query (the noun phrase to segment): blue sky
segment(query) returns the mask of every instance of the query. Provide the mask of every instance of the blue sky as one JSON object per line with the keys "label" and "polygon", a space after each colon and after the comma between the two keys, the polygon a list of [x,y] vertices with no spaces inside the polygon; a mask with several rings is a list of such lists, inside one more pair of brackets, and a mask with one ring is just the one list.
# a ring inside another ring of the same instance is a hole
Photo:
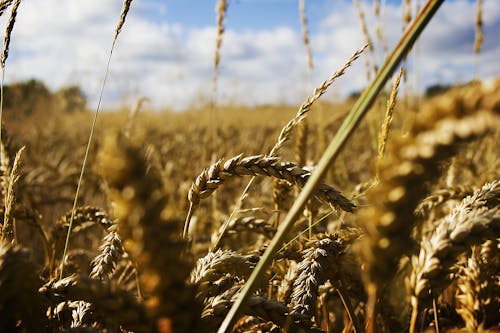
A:
{"label": "blue sky", "polygon": [[[234,103],[256,104],[285,102],[298,105],[310,92],[333,72],[341,67],[354,51],[365,45],[357,13],[351,0],[306,0],[306,5],[314,65],[312,76],[308,74],[305,51],[302,42],[297,0],[230,0],[226,21],[226,29],[222,46],[218,101],[222,103]],[[202,103],[210,98],[215,40],[215,0],[134,0],[114,54],[103,102],[105,107],[130,106],[141,96],[149,97],[152,106],[179,109]],[[69,84],[79,84],[88,96],[91,108],[96,101],[109,49],[122,4],[119,0],[24,0],[21,5],[13,35],[6,76],[7,82],[35,78],[42,80],[53,90]],[[463,0],[447,0],[422,36],[416,54],[409,59],[409,89],[420,90],[431,84],[442,83],[465,82],[473,78],[475,59],[472,50],[474,37],[475,1]],[[330,99],[341,98],[353,91],[361,89],[367,84],[365,61],[381,63],[383,58],[382,42],[375,37],[375,26],[381,22],[387,46],[393,47],[402,33],[402,10],[400,1],[381,1],[382,7],[380,22],[374,17],[372,0],[360,0],[375,44],[375,53],[364,55],[330,90],[325,98]],[[484,26],[485,38],[476,73],[479,78],[500,77],[500,43],[498,37],[500,30],[500,0],[484,0]],[[412,0],[414,16],[417,3],[423,4],[423,0]],[[4,25],[7,14],[0,21]]]}

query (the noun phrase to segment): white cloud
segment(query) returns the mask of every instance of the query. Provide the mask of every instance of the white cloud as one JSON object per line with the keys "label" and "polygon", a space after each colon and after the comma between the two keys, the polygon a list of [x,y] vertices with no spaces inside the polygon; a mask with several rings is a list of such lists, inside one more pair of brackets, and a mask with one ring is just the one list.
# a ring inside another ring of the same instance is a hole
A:
{"label": "white cloud", "polygon": [[[331,13],[326,13],[320,22],[309,22],[316,26],[311,37],[315,66],[313,78],[308,81],[304,49],[299,31],[291,27],[278,26],[268,30],[251,27],[236,31],[228,26],[223,40],[218,99],[222,101],[235,101],[253,104],[279,102],[300,103],[311,89],[311,83],[317,85],[342,66],[352,53],[363,45],[364,41],[356,11],[351,1],[336,1]],[[152,11],[167,12],[168,8],[163,5],[154,8],[151,1],[134,1],[115,51],[104,99],[104,106],[114,106],[125,101],[131,105],[138,96],[149,96],[155,106],[185,107],[198,101],[201,97],[208,99],[211,93],[215,36],[215,27],[193,27],[154,20],[147,14]],[[103,76],[108,53],[121,8],[121,2],[114,0],[23,0],[13,36],[7,70],[7,81],[36,78],[44,81],[52,90],[70,84],[80,84],[90,98],[90,103],[95,103]],[[445,83],[471,80],[473,73],[474,56],[472,50],[474,34],[475,2],[457,0],[445,2],[419,41],[418,52],[409,62],[410,72],[414,67],[418,71],[419,87],[440,82]],[[500,46],[497,35],[500,30],[500,1],[485,1],[484,18],[485,38],[477,72],[480,77],[500,76]],[[331,89],[330,96],[343,95],[366,86],[364,61],[360,60]],[[383,27],[389,47],[394,46],[401,35],[402,11],[400,5],[386,4],[382,11]],[[370,2],[362,2],[373,41],[378,42],[374,32],[375,20]],[[381,49],[377,47],[375,56],[379,65],[382,60]],[[372,55],[366,55],[373,63]]]}

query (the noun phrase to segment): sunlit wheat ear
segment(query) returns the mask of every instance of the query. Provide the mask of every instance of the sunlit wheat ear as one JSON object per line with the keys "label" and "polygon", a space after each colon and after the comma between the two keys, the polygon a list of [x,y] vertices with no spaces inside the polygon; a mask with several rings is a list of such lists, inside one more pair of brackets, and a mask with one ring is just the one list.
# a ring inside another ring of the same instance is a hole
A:
{"label": "sunlit wheat ear", "polygon": [[387,106],[385,115],[380,134],[378,140],[378,153],[377,158],[379,162],[385,156],[386,146],[393,117],[394,110],[396,105],[397,96],[400,82],[403,74],[403,69],[401,68],[394,82],[389,99],[387,102]]}
{"label": "sunlit wheat ear", "polygon": [[64,259],[68,250],[72,226],[73,224],[74,213],[78,204],[78,199],[81,186],[92,142],[98,116],[100,109],[104,91],[109,71],[112,55],[119,35],[125,22],[132,0],[124,0],[122,10],[119,21],[116,28],[112,44],[109,52],[108,59],[102,83],[97,104],[90,131],[83,160],[80,174],[73,203],[72,214],[69,221],[69,226],[65,243],[63,253],[63,258],[60,271],[60,278],[63,278],[64,266]]}
{"label": "sunlit wheat ear", "polygon": [[25,148],[26,147],[22,147],[16,154],[12,167],[9,174],[8,179],[6,192],[4,198],[4,208],[3,225],[0,226],[1,234],[0,242],[10,242],[17,243],[15,231],[14,221],[11,221],[10,216],[12,212],[14,206],[15,198],[15,188],[18,182],[20,175],[20,164],[21,156]]}
{"label": "sunlit wheat ear", "polygon": [[108,233],[104,238],[102,244],[99,248],[100,254],[91,262],[92,269],[89,277],[96,279],[104,279],[105,277],[109,278],[114,272],[118,262],[122,259],[124,252],[123,244],[120,237],[117,232],[111,229]]}
{"label": "sunlit wheat ear", "polygon": [[500,251],[498,239],[488,241],[479,246],[472,247],[471,255],[467,257],[458,265],[459,269],[457,273],[457,292],[456,296],[457,306],[457,312],[462,318],[465,324],[465,328],[470,332],[477,332],[482,329],[491,327],[497,323],[500,311],[500,300],[497,295],[500,295],[500,281],[491,278],[497,276],[500,269]]}
{"label": "sunlit wheat ear", "polygon": [[[343,75],[355,60],[357,60],[368,46],[366,45],[361,49],[356,51],[344,65],[342,68],[334,73],[318,87],[314,89],[313,93],[306,98],[293,118],[282,128],[278,137],[277,141],[267,156],[278,156],[280,151],[288,140],[290,139],[293,132],[298,125],[302,123],[315,102],[321,97],[334,82],[338,78]],[[241,207],[250,187],[255,179],[253,176],[246,186],[233,210],[230,215],[230,218],[223,224],[222,228],[221,237],[224,235],[225,229],[229,220],[236,217],[237,212]],[[220,238],[215,242],[214,247],[218,247]],[[190,214],[188,211],[188,217]]]}
{"label": "sunlit wheat ear", "polygon": [[132,0],[124,0],[122,9],[119,21],[115,30],[114,40],[116,40],[122,29],[126,19]]}
{"label": "sunlit wheat ear", "polygon": [[299,124],[303,121],[314,104],[340,76],[344,75],[346,71],[352,64],[352,63],[358,59],[368,46],[367,44],[361,49],[356,51],[344,65],[342,68],[334,73],[318,87],[314,89],[313,93],[307,97],[300,107],[293,119],[291,120],[282,128],[277,141],[269,153],[270,156],[276,156],[284,145],[290,138],[293,131],[296,127]]}
{"label": "sunlit wheat ear", "polygon": [[370,205],[359,212],[359,220],[367,234],[355,247],[365,264],[365,282],[371,300],[370,307],[374,309],[378,291],[390,281],[394,275],[399,258],[410,251],[413,243],[410,236],[417,219],[413,214],[419,201],[425,196],[428,189],[427,183],[435,180],[440,176],[440,164],[455,154],[461,143],[467,142],[495,130],[498,117],[495,113],[486,110],[494,110],[494,106],[488,104],[494,101],[498,101],[498,97],[483,86],[475,86],[457,90],[443,97],[431,101],[421,110],[420,115],[409,134],[396,139],[387,160],[380,166],[380,183],[366,194]]}
{"label": "sunlit wheat ear", "polygon": [[464,199],[444,220],[431,235],[425,236],[420,243],[420,253],[412,257],[412,271],[408,283],[410,288],[412,309],[411,332],[415,332],[415,326],[418,318],[419,310],[429,305],[451,281],[452,266],[458,262],[458,256],[465,251],[472,245],[478,245],[489,239],[496,240],[500,235],[500,181],[495,181],[485,185],[471,196]]}
{"label": "sunlit wheat ear", "polygon": [[[201,200],[208,197],[229,178],[240,177],[248,175],[255,176],[259,175],[282,179],[299,186],[303,187],[310,175],[309,171],[295,167],[295,164],[290,162],[281,162],[279,158],[260,155],[243,158],[242,154],[227,160],[220,160],[201,173],[193,183],[188,193],[188,198],[191,207],[187,217],[183,234],[185,237],[189,228],[189,222],[194,211]],[[321,184],[316,191],[316,197],[326,203],[331,204],[345,211],[353,212],[355,205],[338,191],[331,187],[325,184]]]}

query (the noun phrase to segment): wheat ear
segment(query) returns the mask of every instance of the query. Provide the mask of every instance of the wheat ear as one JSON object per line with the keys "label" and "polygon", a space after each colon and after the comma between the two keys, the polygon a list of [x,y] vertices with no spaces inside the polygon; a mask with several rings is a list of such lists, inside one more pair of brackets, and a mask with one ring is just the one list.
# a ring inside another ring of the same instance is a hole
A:
{"label": "wheat ear", "polygon": [[20,176],[20,170],[19,172],[21,155],[25,149],[24,145],[16,154],[10,173],[8,177],[7,189],[4,198],[4,210],[3,223],[0,228],[1,234],[0,243],[5,241],[10,242],[17,243],[16,236],[14,221],[10,221],[10,216],[14,205],[15,197],[14,191]]}
{"label": "wheat ear", "polygon": [[[457,262],[458,255],[464,252],[470,245],[477,245],[488,239],[495,239],[500,236],[500,211],[499,207],[500,189],[500,182],[496,181],[485,185],[471,196],[466,197],[445,219],[431,235],[422,239],[419,254],[412,257],[412,265],[413,269],[409,281],[409,285],[412,295],[411,300],[413,311],[410,331],[414,332],[417,318],[420,308],[427,305],[449,284],[452,265]],[[487,204],[493,200],[492,206]]]}
{"label": "wheat ear", "polygon": [[[315,332],[321,332],[323,331],[316,327],[306,317],[299,314],[292,314],[286,306],[279,302],[271,300],[261,296],[252,296],[243,312],[244,314],[257,317],[274,323],[282,328],[286,328],[290,332],[294,332],[301,331],[310,333]],[[235,286],[221,295],[219,295],[208,300],[203,313],[203,317],[212,321],[214,326],[220,322],[227,312],[229,308],[234,302],[240,289],[240,286]]]}
{"label": "wheat ear", "polygon": [[117,323],[125,329],[140,333],[145,333],[154,331],[154,325],[147,313],[143,304],[138,302],[135,296],[129,292],[112,285],[107,282],[72,275],[61,279],[52,279],[42,286],[39,290],[40,293],[54,304],[60,303],[68,300],[77,300],[91,303],[95,313],[100,315],[100,323],[106,327],[108,323],[114,325]]}
{"label": "wheat ear", "polygon": [[122,242],[120,237],[117,232],[111,229],[108,233],[104,238],[102,244],[99,248],[100,254],[92,261],[91,265],[92,269],[90,275],[91,278],[98,279],[102,279],[105,277],[110,277],[114,272],[118,262],[120,261],[124,254],[124,250]]}
{"label": "wheat ear", "polygon": [[[290,162],[280,162],[279,158],[260,155],[243,158],[241,154],[228,160],[220,160],[201,173],[193,183],[188,193],[188,198],[190,202],[190,209],[186,221],[183,235],[186,236],[189,229],[189,223],[192,215],[200,200],[209,197],[225,180],[235,177],[250,175],[255,176],[260,175],[283,179],[302,187],[304,186],[310,176],[310,172],[296,167],[294,163]],[[345,211],[353,212],[355,205],[332,187],[325,184],[320,184],[317,189],[315,194],[320,200],[333,205]]]}

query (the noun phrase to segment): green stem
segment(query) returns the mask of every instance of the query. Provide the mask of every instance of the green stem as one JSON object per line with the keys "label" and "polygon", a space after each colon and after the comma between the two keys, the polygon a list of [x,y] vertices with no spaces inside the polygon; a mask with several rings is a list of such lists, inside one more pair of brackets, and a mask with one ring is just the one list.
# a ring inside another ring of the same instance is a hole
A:
{"label": "green stem", "polygon": [[371,84],[363,93],[357,101],[324,153],[316,168],[288,213],[261,259],[249,278],[247,282],[219,328],[218,333],[229,332],[237,319],[241,310],[255,289],[277,251],[311,196],[316,186],[320,182],[346,142],[370,107],[381,90],[400,62],[410,49],[418,37],[444,0],[429,0],[425,6],[404,34],[400,41],[386,61]]}

